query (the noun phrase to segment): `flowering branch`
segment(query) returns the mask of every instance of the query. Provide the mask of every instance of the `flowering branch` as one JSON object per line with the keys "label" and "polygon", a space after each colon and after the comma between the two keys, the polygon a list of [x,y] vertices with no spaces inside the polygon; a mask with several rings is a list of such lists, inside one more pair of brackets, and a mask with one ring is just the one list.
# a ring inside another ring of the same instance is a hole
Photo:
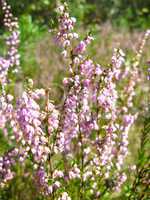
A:
{"label": "flowering branch", "polygon": [[34,89],[33,80],[29,79],[25,90],[17,100],[11,95],[7,93],[4,86],[9,85],[7,80],[9,68],[20,64],[18,51],[19,37],[18,22],[12,15],[9,7],[5,0],[1,0],[4,13],[4,23],[10,32],[10,36],[5,43],[9,46],[6,58],[0,58],[0,82],[2,86],[2,90],[0,114],[0,127],[5,135],[8,135],[10,126],[13,133],[13,137],[16,147],[0,158],[0,185],[5,186],[9,180],[13,178],[15,174],[11,169],[19,160],[20,163],[29,160],[32,164],[34,170],[35,182],[38,189],[44,196],[48,196],[52,199],[67,200],[75,199],[72,193],[72,184],[76,183],[77,199],[82,199],[87,195],[87,199],[100,199],[104,196],[106,192],[120,191],[123,184],[127,178],[123,168],[128,151],[128,135],[131,127],[139,114],[132,109],[134,102],[135,93],[140,79],[138,67],[144,46],[149,34],[149,30],[146,34],[139,51],[133,64],[130,69],[126,65],[124,52],[120,49],[114,49],[111,64],[108,68],[95,63],[86,53],[87,47],[94,39],[91,35],[87,35],[81,40],[79,36],[74,30],[76,19],[69,16],[67,4],[62,5],[57,9],[59,26],[55,41],[62,49],[61,55],[69,62],[68,69],[69,73],[63,80],[63,85],[66,92],[64,102],[58,107],[50,99],[50,89]]}

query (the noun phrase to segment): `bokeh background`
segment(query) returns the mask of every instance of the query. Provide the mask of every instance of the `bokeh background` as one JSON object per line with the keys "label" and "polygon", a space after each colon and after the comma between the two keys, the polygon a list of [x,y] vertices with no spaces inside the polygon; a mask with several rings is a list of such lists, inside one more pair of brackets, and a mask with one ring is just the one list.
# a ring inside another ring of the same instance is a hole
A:
{"label": "bokeh background", "polygon": [[[71,15],[77,17],[77,22],[76,27],[77,31],[81,33],[81,38],[90,31],[95,39],[91,46],[87,49],[90,56],[99,63],[104,66],[110,63],[113,50],[114,47],[118,47],[123,49],[127,56],[127,62],[130,62],[131,58],[135,55],[145,32],[150,26],[150,0],[68,0],[67,2],[69,6]],[[14,77],[15,93],[19,96],[22,91],[23,86],[22,81],[29,77],[33,79],[37,87],[50,87],[55,88],[51,95],[54,100],[61,98],[59,86],[66,71],[67,67],[60,54],[60,49],[55,46],[53,39],[53,34],[48,31],[57,27],[57,19],[55,9],[58,4],[58,0],[8,0],[8,3],[11,5],[13,14],[18,17],[20,26],[21,36],[20,50],[21,58],[21,71],[17,77]],[[0,200],[38,200],[42,199],[36,191],[32,179],[28,176],[30,173],[30,164],[25,166],[16,166],[17,176],[10,185],[5,189],[0,190]],[[138,150],[140,143],[140,135],[142,128],[142,124],[144,120],[144,111],[141,106],[146,104],[147,99],[146,94],[148,90],[148,86],[143,80],[143,93],[139,92],[139,96],[138,101],[143,101],[143,104],[135,103],[141,113],[136,126],[131,130],[130,139],[130,150],[131,154],[127,160],[127,164],[135,163],[138,156]],[[5,53],[5,43],[4,41],[7,34],[3,26],[3,14],[0,10],[0,55]],[[144,51],[141,62],[141,72],[146,75],[147,63],[150,59],[150,52],[149,48],[150,42],[147,42]],[[0,132],[0,154],[3,154],[9,147],[9,146]],[[121,197],[114,197],[114,199],[127,199],[123,193]],[[127,192],[128,184],[123,192]],[[27,173],[23,174],[25,170]]]}
{"label": "bokeh background", "polygon": [[[102,64],[110,63],[112,52],[114,47],[120,47],[128,53],[135,53],[142,38],[144,31],[150,27],[150,1],[146,0],[73,0],[67,0],[70,10],[71,15],[77,17],[77,23],[76,28],[84,33],[90,31],[95,38],[95,42],[91,45],[90,54],[94,55],[94,59],[98,60]],[[52,81],[57,77],[58,70],[64,70],[64,65],[63,67],[61,57],[58,56],[58,53],[50,33],[47,30],[55,28],[57,24],[55,8],[58,4],[58,0],[7,0],[12,7],[13,14],[18,17],[20,25],[21,37],[20,54],[21,52],[21,64],[24,76],[29,76],[35,79],[38,84],[46,85]],[[1,45],[3,44],[4,34],[2,15],[0,11],[0,39]],[[0,53],[2,53],[3,48],[1,48]],[[146,49],[145,52],[149,53]]]}

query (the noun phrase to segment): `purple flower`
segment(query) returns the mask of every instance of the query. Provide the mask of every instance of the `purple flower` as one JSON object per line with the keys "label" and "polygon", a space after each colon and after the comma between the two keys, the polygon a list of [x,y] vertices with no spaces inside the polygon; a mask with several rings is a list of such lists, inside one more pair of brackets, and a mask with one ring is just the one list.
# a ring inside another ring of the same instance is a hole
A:
{"label": "purple flower", "polygon": [[34,156],[35,161],[38,162],[44,162],[47,158],[48,153],[50,153],[46,150],[48,149],[47,144],[47,140],[45,137],[45,135],[41,127],[41,117],[40,108],[36,101],[32,98],[32,95],[31,95],[26,92],[24,92],[22,96],[18,101],[17,108],[17,119],[21,130],[23,134],[24,139],[26,143],[30,148]]}
{"label": "purple flower", "polygon": [[83,53],[86,49],[86,45],[87,46],[85,42],[83,41],[82,40],[74,50],[74,53],[77,54]]}

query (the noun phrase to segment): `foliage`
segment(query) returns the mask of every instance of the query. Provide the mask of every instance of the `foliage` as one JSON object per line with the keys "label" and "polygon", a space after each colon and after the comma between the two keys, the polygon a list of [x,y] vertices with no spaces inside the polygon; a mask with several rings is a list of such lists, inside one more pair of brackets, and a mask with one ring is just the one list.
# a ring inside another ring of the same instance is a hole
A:
{"label": "foliage", "polygon": [[[101,24],[109,20],[115,25],[123,27],[131,28],[131,29],[135,28],[139,28],[144,29],[148,28],[150,24],[150,2],[146,0],[109,0],[73,0],[75,1],[68,0],[68,3],[71,9],[72,14],[77,17],[79,23],[84,25],[91,24],[91,21],[97,24]],[[56,18],[56,13],[54,9],[57,5],[59,1],[51,0],[37,0],[39,1],[33,0],[27,1],[21,0],[16,2],[15,0],[9,0],[10,5],[11,4],[14,11],[17,16],[26,15],[30,15],[34,22],[42,24],[52,25]],[[54,19],[51,21],[48,19]]]}
{"label": "foliage", "polygon": [[[139,102],[137,105],[138,96],[143,88],[141,86],[143,74],[139,69],[141,59],[144,47],[150,34],[150,30],[146,31],[136,54],[132,56],[131,61],[127,60],[123,51],[115,47],[111,61],[108,65],[102,66],[93,60],[86,53],[88,46],[94,39],[90,33],[80,36],[74,29],[76,19],[70,16],[68,12],[68,5],[65,3],[57,8],[57,18],[55,26],[58,26],[55,35],[55,42],[62,50],[61,54],[67,67],[66,74],[62,81],[62,86],[64,93],[63,99],[56,101],[51,99],[51,88],[35,89],[32,79],[28,79],[24,85],[19,96],[15,95],[14,89],[15,73],[22,80],[20,72],[20,64],[23,64],[24,68],[23,77],[29,76],[35,70],[25,66],[27,58],[23,57],[20,63],[19,44],[21,43],[20,53],[24,55],[26,48],[32,48],[32,41],[40,40],[45,28],[40,29],[38,25],[32,22],[32,17],[28,14],[22,15],[19,22],[12,16],[10,6],[3,0],[2,1],[2,7],[4,14],[4,24],[9,32],[5,35],[6,41],[6,49],[3,53],[3,57],[0,57],[0,65],[1,71],[0,75],[1,91],[0,101],[1,105],[0,110],[0,125],[4,144],[7,140],[9,145],[4,145],[1,151],[0,164],[0,184],[1,188],[0,195],[1,199],[54,199],[62,200],[79,199],[115,199],[120,198],[128,199],[147,198],[148,192],[147,161],[148,159],[147,150],[149,126],[149,116],[145,119],[136,167],[127,165],[126,158],[129,154],[128,147],[129,142],[128,138],[131,128],[138,116],[138,108],[143,105]],[[83,5],[86,1],[78,1]],[[87,5],[88,10],[94,9]],[[19,23],[21,27],[21,36],[19,29]],[[29,63],[35,65],[30,59]],[[47,6],[49,1],[44,1]],[[85,19],[83,15],[79,17]],[[130,171],[131,177],[128,176]]]}

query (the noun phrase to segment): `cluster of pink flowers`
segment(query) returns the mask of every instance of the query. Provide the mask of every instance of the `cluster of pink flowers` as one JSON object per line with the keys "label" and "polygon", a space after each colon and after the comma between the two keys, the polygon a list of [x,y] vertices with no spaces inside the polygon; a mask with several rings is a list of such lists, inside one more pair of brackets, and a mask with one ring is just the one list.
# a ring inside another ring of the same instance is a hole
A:
{"label": "cluster of pink flowers", "polygon": [[11,12],[11,7],[7,4],[5,0],[2,0],[2,9],[4,13],[4,24],[6,28],[7,26],[9,33],[10,31],[10,36],[7,38],[6,43],[8,47],[8,51],[7,55],[10,62],[10,66],[15,66],[13,65],[19,66],[20,64],[20,59],[19,61],[20,56],[18,52],[18,46],[20,41],[19,38],[20,33],[18,29],[19,29],[18,21],[17,18],[14,18]]}
{"label": "cluster of pink flowers", "polygon": [[14,149],[12,150],[2,157],[0,157],[0,172],[1,178],[0,185],[2,188],[5,184],[6,183],[14,177],[14,172],[12,171],[10,167],[15,163],[15,157],[18,156],[18,149]]}
{"label": "cluster of pink flowers", "polygon": [[[6,58],[0,58],[0,71],[2,71],[1,76],[3,75],[3,78],[1,78],[1,82],[2,81],[4,85],[4,83],[6,80],[6,78],[8,70],[9,67],[18,66],[20,66],[20,55],[18,51],[18,46],[20,41],[19,39],[19,35],[20,35],[18,22],[17,18],[14,18],[11,12],[11,6],[7,4],[8,3],[4,0],[1,1],[2,7],[2,9],[4,13],[4,24],[5,26],[8,30],[10,34],[9,35],[6,40],[6,44],[8,48],[7,55],[6,53]],[[18,68],[15,68],[15,72],[17,69]]]}
{"label": "cluster of pink flowers", "polygon": [[[35,179],[35,183],[41,193],[46,195],[50,195],[55,199],[56,195],[58,200],[72,200],[67,190],[69,183],[75,180],[79,180],[79,195],[81,200],[86,191],[90,191],[91,199],[98,198],[103,192],[99,186],[102,184],[102,188],[108,187],[106,183],[113,177],[113,182],[111,190],[119,190],[127,178],[123,168],[125,159],[128,154],[128,136],[130,128],[138,116],[132,109],[137,84],[140,80],[138,70],[136,65],[131,68],[131,72],[126,67],[125,62],[125,55],[121,49],[114,49],[111,66],[107,68],[96,63],[90,58],[85,55],[86,48],[94,38],[87,34],[84,39],[80,41],[78,34],[74,32],[75,18],[70,17],[67,11],[67,5],[65,4],[58,7],[59,19],[59,25],[57,34],[55,40],[63,50],[61,55],[69,60],[68,75],[63,81],[65,93],[65,98],[61,108],[57,108],[54,102],[50,101],[48,89],[34,89],[32,80],[29,80],[28,86],[19,99],[13,98],[3,87],[3,92],[0,98],[0,127],[9,140],[9,143],[13,139],[17,147],[10,151],[0,158],[0,185],[3,186],[15,175],[11,168],[18,162],[23,162],[27,159],[31,161],[33,165]],[[2,0],[2,8],[5,14],[4,22],[6,26],[11,34],[6,43],[9,47],[6,59],[0,57],[0,82],[2,86],[7,84],[7,73],[10,66],[19,65],[19,56],[18,52],[19,34],[17,20],[13,18],[9,7],[4,0]],[[9,139],[9,129],[12,128],[12,134]],[[126,87],[122,86],[122,81],[126,81]]]}
{"label": "cluster of pink flowers", "polygon": [[10,64],[9,60],[3,59],[5,58],[0,57],[0,80],[2,84],[3,82],[3,84],[7,81],[6,78]]}
{"label": "cluster of pink flowers", "polygon": [[25,149],[20,145],[21,146],[17,147],[11,149],[2,156],[0,158],[0,187],[4,187],[7,183],[8,182],[14,178],[15,174],[15,173],[12,169],[12,167],[16,165],[19,161],[20,164],[23,163],[27,156],[27,152],[26,149]]}
{"label": "cluster of pink flowers", "polygon": [[[44,132],[41,127],[41,120],[42,122],[40,108],[39,106],[33,97],[32,93],[32,91],[30,95],[30,91],[28,92],[24,92],[21,98],[18,100],[17,105],[17,118],[20,129],[22,131],[23,135],[24,142],[29,146],[32,153],[36,162],[44,162],[47,158],[49,151],[49,147],[48,149],[47,144],[48,142]],[[37,95],[41,95],[39,94],[37,93]]]}

